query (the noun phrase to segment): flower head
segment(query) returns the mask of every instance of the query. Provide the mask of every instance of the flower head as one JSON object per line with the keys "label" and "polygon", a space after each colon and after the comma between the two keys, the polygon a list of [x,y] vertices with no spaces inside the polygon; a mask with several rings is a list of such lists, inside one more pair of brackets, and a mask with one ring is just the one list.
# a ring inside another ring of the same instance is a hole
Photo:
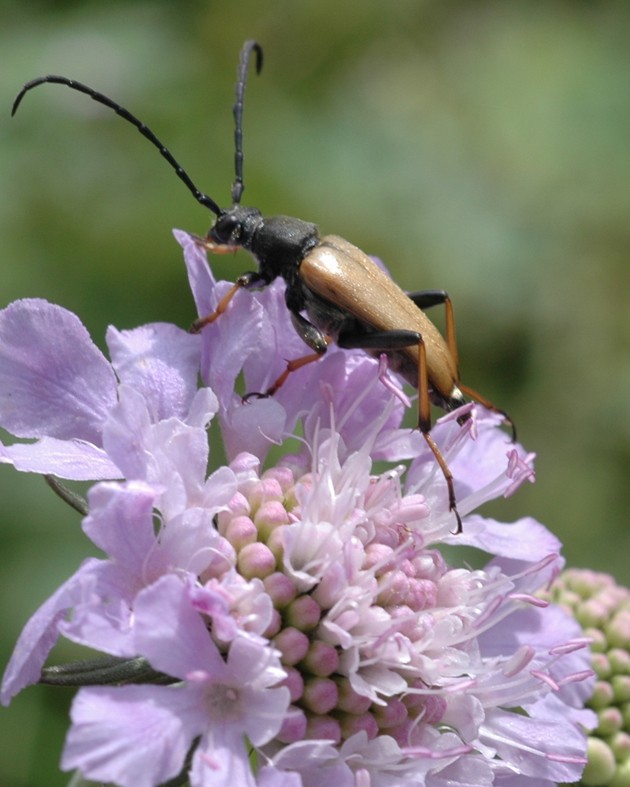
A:
{"label": "flower head", "polygon": [[584,773],[584,784],[610,785],[623,784],[630,774],[630,590],[617,584],[611,576],[589,570],[569,569],[556,578],[547,596],[570,612],[584,628],[584,634],[590,638],[596,680],[585,697],[587,704],[597,715],[597,725],[588,738],[588,764]]}
{"label": "flower head", "polygon": [[[192,785],[393,785],[406,784],[545,785],[578,780],[585,761],[584,681],[589,674],[584,638],[572,618],[537,595],[561,570],[560,544],[541,524],[526,518],[507,526],[473,513],[484,501],[510,493],[533,476],[532,456],[506,439],[497,416],[475,407],[463,428],[451,413],[431,431],[453,473],[465,532],[455,535],[443,477],[421,435],[401,425],[405,404],[396,380],[383,384],[384,368],[363,353],[331,348],[323,360],[294,372],[274,398],[243,402],[235,390],[241,374],[247,391],[264,391],[304,348],[290,325],[279,283],[259,293],[239,292],[226,312],[197,338],[169,326],[150,326],[126,333],[108,332],[112,365],[97,352],[73,315],[39,301],[18,302],[0,314],[0,327],[14,365],[0,377],[0,424],[38,442],[4,447],[2,457],[19,469],[95,480],[82,527],[106,557],[86,562],[30,620],[4,676],[2,701],[37,679],[48,652],[59,634],[122,659],[144,658],[155,672],[156,685],[86,686],[77,693],[62,764],[96,780],[146,787],[171,779],[186,768]],[[213,309],[228,285],[214,282],[197,243],[178,232],[201,314]],[[229,462],[207,475],[209,454],[206,426],[218,420]],[[54,379],[59,398],[53,418],[36,417],[38,392],[23,381],[37,378],[44,391]],[[446,557],[445,547],[473,546],[492,557],[476,570]],[[26,323],[40,350],[31,356],[20,352],[18,332]],[[38,330],[39,317],[64,327],[60,332]],[[273,445],[283,447],[282,459],[264,464]],[[298,424],[301,433],[288,454],[285,444]],[[90,389],[92,366],[101,382],[97,392]],[[63,383],[69,375],[72,394],[63,399]],[[388,470],[375,470],[374,460],[388,462]]]}

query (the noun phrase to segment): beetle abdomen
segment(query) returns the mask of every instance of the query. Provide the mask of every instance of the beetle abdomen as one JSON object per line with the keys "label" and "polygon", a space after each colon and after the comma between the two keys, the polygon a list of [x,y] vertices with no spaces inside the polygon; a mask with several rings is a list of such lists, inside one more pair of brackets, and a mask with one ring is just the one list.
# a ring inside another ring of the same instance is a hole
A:
{"label": "beetle abdomen", "polygon": [[[335,313],[348,316],[362,333],[408,331],[418,333],[425,343],[429,383],[439,399],[446,402],[457,396],[457,372],[444,338],[422,311],[374,261],[354,245],[339,236],[324,236],[319,244],[306,254],[300,266],[300,279],[307,288],[333,307]],[[391,358],[393,369],[401,374],[410,384],[417,386],[419,356],[417,343],[395,351],[383,349]],[[309,311],[309,316],[315,320],[317,316]],[[318,325],[323,331],[326,326]],[[344,329],[351,327],[343,324]]]}

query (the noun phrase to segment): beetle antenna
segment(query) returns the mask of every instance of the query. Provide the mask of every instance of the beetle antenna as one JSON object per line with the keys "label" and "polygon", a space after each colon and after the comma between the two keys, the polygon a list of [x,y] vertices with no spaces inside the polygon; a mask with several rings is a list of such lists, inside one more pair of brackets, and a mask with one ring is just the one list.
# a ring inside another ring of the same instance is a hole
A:
{"label": "beetle antenna", "polygon": [[252,51],[256,53],[256,73],[259,74],[262,68],[263,60],[263,49],[254,39],[245,42],[241,52],[237,74],[236,95],[236,100],[233,107],[233,113],[235,121],[235,180],[232,187],[232,205],[239,205],[244,188],[243,177],[242,123],[243,116],[244,96],[248,69]]}
{"label": "beetle antenna", "polygon": [[82,83],[63,76],[53,75],[48,75],[31,80],[25,84],[14,100],[11,115],[15,114],[25,94],[32,89],[42,84],[49,83],[61,84],[87,95],[95,101],[106,106],[131,124],[158,149],[160,153],[172,167],[198,202],[208,208],[217,216],[222,215],[225,211],[210,197],[198,189],[181,165],[177,161],[168,149],[149,128],[130,112],[122,106],[103,94]]}

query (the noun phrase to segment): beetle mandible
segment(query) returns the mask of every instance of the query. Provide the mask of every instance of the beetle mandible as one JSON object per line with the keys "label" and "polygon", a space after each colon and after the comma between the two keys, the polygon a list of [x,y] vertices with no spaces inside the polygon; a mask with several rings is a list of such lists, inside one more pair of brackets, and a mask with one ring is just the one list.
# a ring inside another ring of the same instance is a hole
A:
{"label": "beetle mandible", "polygon": [[[286,281],[285,299],[294,327],[312,353],[289,362],[285,371],[267,391],[249,396],[272,395],[284,382],[289,373],[323,356],[331,340],[344,349],[359,348],[373,355],[386,354],[391,368],[418,390],[418,426],[446,480],[450,510],[456,517],[458,534],[463,528],[457,508],[452,474],[431,434],[431,403],[448,412],[456,410],[466,403],[464,395],[501,414],[515,432],[511,419],[488,400],[460,382],[453,310],[449,295],[443,289],[405,293],[361,250],[343,238],[333,235],[321,236],[315,224],[287,216],[264,217],[259,209],[241,205],[243,181],[242,122],[245,89],[250,60],[254,54],[257,74],[262,68],[262,48],[256,41],[247,41],[241,50],[233,111],[235,122],[235,179],[231,189],[232,207],[223,210],[210,196],[200,191],[170,152],[148,127],[121,105],[83,83],[58,75],[43,76],[26,83],[15,99],[12,110],[13,116],[27,91],[45,83],[61,84],[80,92],[111,109],[132,125],[159,150],[199,203],[211,210],[217,218],[206,236],[197,241],[212,253],[226,253],[243,247],[258,262],[258,270],[242,274],[220,302],[214,312],[195,321],[191,330],[200,331],[223,313],[238,290],[264,287],[280,276]],[[435,305],[444,305],[446,316],[446,340],[423,311]],[[465,412],[457,420],[461,425],[471,416]]]}

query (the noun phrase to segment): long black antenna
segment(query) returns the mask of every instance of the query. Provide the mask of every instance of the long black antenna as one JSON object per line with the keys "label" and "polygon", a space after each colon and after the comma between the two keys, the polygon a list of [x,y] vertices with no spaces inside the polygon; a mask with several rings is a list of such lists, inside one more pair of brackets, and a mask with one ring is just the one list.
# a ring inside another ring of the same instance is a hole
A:
{"label": "long black antenna", "polygon": [[[26,93],[39,85],[47,83],[61,84],[87,95],[95,101],[104,105],[113,110],[117,114],[136,127],[138,131],[154,145],[175,171],[199,203],[210,209],[215,215],[219,216],[225,213],[212,198],[200,191],[182,167],[166,147],[150,129],[129,111],[103,94],[82,83],[63,76],[53,75],[47,75],[27,82],[14,100],[11,114],[14,115]],[[237,181],[238,179],[238,166],[237,168]],[[241,178],[241,191],[242,189],[242,176]]]}
{"label": "long black antenna", "polygon": [[242,123],[243,117],[244,96],[249,65],[252,51],[256,53],[256,73],[259,74],[262,68],[263,60],[263,52],[261,47],[255,40],[247,40],[242,48],[237,73],[236,100],[233,106],[233,113],[235,121],[235,180],[233,184],[231,193],[233,205],[239,205],[244,188],[243,177]]}

